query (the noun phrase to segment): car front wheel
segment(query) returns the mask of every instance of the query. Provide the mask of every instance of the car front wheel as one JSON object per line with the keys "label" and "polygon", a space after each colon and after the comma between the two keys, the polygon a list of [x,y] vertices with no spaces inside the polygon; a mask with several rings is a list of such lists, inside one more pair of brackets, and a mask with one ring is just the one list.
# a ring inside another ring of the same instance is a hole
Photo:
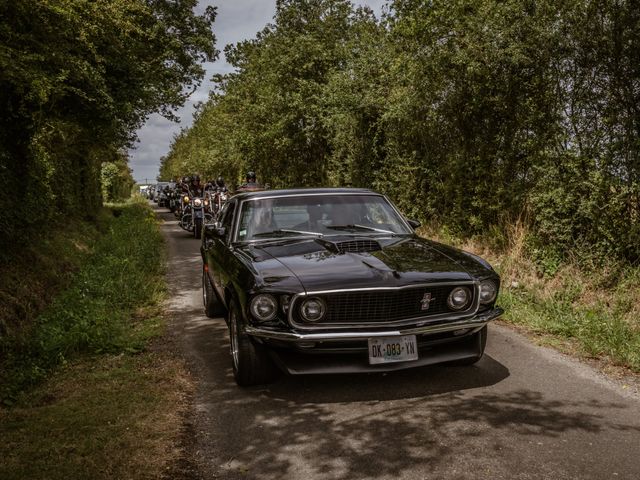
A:
{"label": "car front wheel", "polygon": [[243,331],[239,316],[238,306],[232,301],[228,314],[228,320],[230,332],[230,351],[232,359],[233,372],[236,383],[241,386],[247,386],[265,384],[270,382],[276,379],[279,373],[277,368],[269,356],[264,346],[256,343],[247,335]]}

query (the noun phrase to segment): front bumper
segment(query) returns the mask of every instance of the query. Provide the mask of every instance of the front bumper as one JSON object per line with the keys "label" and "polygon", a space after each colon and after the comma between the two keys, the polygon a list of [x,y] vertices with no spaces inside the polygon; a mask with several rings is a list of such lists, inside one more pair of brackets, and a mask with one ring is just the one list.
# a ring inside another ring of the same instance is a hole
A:
{"label": "front bumper", "polygon": [[470,318],[449,322],[445,320],[418,326],[414,326],[407,328],[390,330],[386,329],[362,331],[319,332],[314,333],[278,330],[247,325],[244,332],[251,336],[268,340],[276,340],[292,344],[314,342],[350,342],[360,340],[366,340],[373,337],[383,337],[407,335],[426,335],[467,329],[471,333],[479,330],[490,322],[503,314],[504,310],[499,307],[480,313]]}
{"label": "front bumper", "polygon": [[[360,331],[319,332],[315,333],[285,331],[249,326],[245,327],[245,332],[267,347],[271,357],[280,368],[292,375],[315,374],[365,373],[394,371],[448,362],[479,358],[484,350],[483,338],[478,334],[490,321],[499,317],[504,311],[500,308],[495,308],[466,319],[446,322],[442,321],[400,329],[383,329]],[[368,338],[386,336],[417,335],[419,358],[413,361],[371,365],[368,359]]]}

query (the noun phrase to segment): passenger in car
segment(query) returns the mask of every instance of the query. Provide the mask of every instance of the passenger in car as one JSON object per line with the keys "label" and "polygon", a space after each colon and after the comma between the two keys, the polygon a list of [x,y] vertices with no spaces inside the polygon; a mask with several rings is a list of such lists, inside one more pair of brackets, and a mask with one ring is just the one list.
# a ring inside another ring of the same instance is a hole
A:
{"label": "passenger in car", "polygon": [[292,229],[304,231],[319,232],[322,230],[322,226],[321,221],[324,215],[324,207],[321,205],[309,205],[306,209],[308,217],[306,221],[302,222],[291,227]]}

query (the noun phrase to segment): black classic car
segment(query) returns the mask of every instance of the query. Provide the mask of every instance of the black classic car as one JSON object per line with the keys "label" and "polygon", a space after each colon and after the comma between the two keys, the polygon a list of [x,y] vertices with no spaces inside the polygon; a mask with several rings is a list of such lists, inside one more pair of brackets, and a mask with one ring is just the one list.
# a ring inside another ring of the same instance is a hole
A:
{"label": "black classic car", "polygon": [[390,371],[444,362],[467,366],[477,362],[484,354],[488,323],[504,312],[495,304],[500,282],[499,276],[486,261],[472,254],[420,237],[413,232],[420,223],[405,219],[385,196],[365,189],[297,189],[237,194],[225,204],[216,223],[205,226],[201,251],[203,260],[203,296],[206,314],[211,317],[224,315],[229,327],[233,372],[238,385],[266,383],[283,370],[291,374],[301,374]]}

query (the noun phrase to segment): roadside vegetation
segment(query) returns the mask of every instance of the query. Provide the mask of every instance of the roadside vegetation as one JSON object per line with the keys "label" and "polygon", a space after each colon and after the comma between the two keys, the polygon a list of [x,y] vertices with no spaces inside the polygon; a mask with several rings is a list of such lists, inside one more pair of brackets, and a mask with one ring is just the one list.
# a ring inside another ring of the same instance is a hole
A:
{"label": "roadside vegetation", "polygon": [[179,397],[188,389],[181,364],[152,341],[163,329],[159,306],[164,290],[160,235],[151,211],[141,203],[102,205],[129,197],[133,182],[125,151],[135,143],[135,131],[155,112],[171,119],[205,75],[202,61],[215,59],[214,6],[196,10],[197,0],[18,0],[0,3],[0,176],[4,182],[0,194],[0,439],[0,479],[108,478],[158,478],[175,452],[175,438],[181,427]]}
{"label": "roadside vegetation", "polygon": [[236,71],[216,77],[218,90],[199,110],[192,127],[181,132],[163,161],[161,175],[166,179],[191,172],[239,181],[245,171],[256,170],[261,181],[274,187],[337,186],[369,187],[389,195],[406,214],[423,222],[429,234],[460,245],[472,244],[492,259],[505,278],[501,302],[508,309],[506,320],[536,332],[546,332],[585,355],[601,357],[639,372],[638,270],[640,250],[640,14],[634,2],[602,0],[539,1],[533,2],[488,0],[456,1],[390,0],[381,19],[346,0],[284,0],[278,3],[274,21],[253,39],[225,47],[225,55]]}
{"label": "roadside vegetation", "polygon": [[94,221],[101,211],[102,195],[117,193],[120,182],[108,182],[124,172],[128,176],[126,149],[133,144],[137,130],[154,111],[173,119],[173,112],[184,103],[192,88],[200,83],[205,73],[200,62],[217,56],[212,28],[216,8],[210,7],[195,13],[196,0],[99,0],[14,0],[0,2],[0,173],[6,188],[0,189],[0,265],[23,253],[25,242],[37,240],[42,230],[73,219]]}
{"label": "roadside vegetation", "polygon": [[[174,447],[182,425],[180,402],[190,387],[181,363],[152,340],[163,333],[163,318],[160,305],[165,293],[163,242],[153,213],[142,200],[110,205],[102,219],[101,234],[93,234],[81,248],[85,253],[75,262],[69,283],[30,324],[13,329],[0,339],[0,390],[4,407],[0,409],[0,457],[0,477],[4,479],[35,478],[157,478],[179,452]],[[65,256],[78,247],[72,245],[59,253]]]}
{"label": "roadside vegetation", "polygon": [[609,262],[599,268],[581,266],[577,260],[555,263],[539,256],[523,223],[517,223],[498,234],[463,238],[451,235],[445,228],[422,227],[419,234],[463,249],[487,258],[501,275],[502,283],[498,304],[507,310],[502,320],[533,335],[538,342],[577,356],[598,361],[601,368],[609,371],[611,366],[620,367],[627,371],[640,373],[640,269],[625,264]]}

